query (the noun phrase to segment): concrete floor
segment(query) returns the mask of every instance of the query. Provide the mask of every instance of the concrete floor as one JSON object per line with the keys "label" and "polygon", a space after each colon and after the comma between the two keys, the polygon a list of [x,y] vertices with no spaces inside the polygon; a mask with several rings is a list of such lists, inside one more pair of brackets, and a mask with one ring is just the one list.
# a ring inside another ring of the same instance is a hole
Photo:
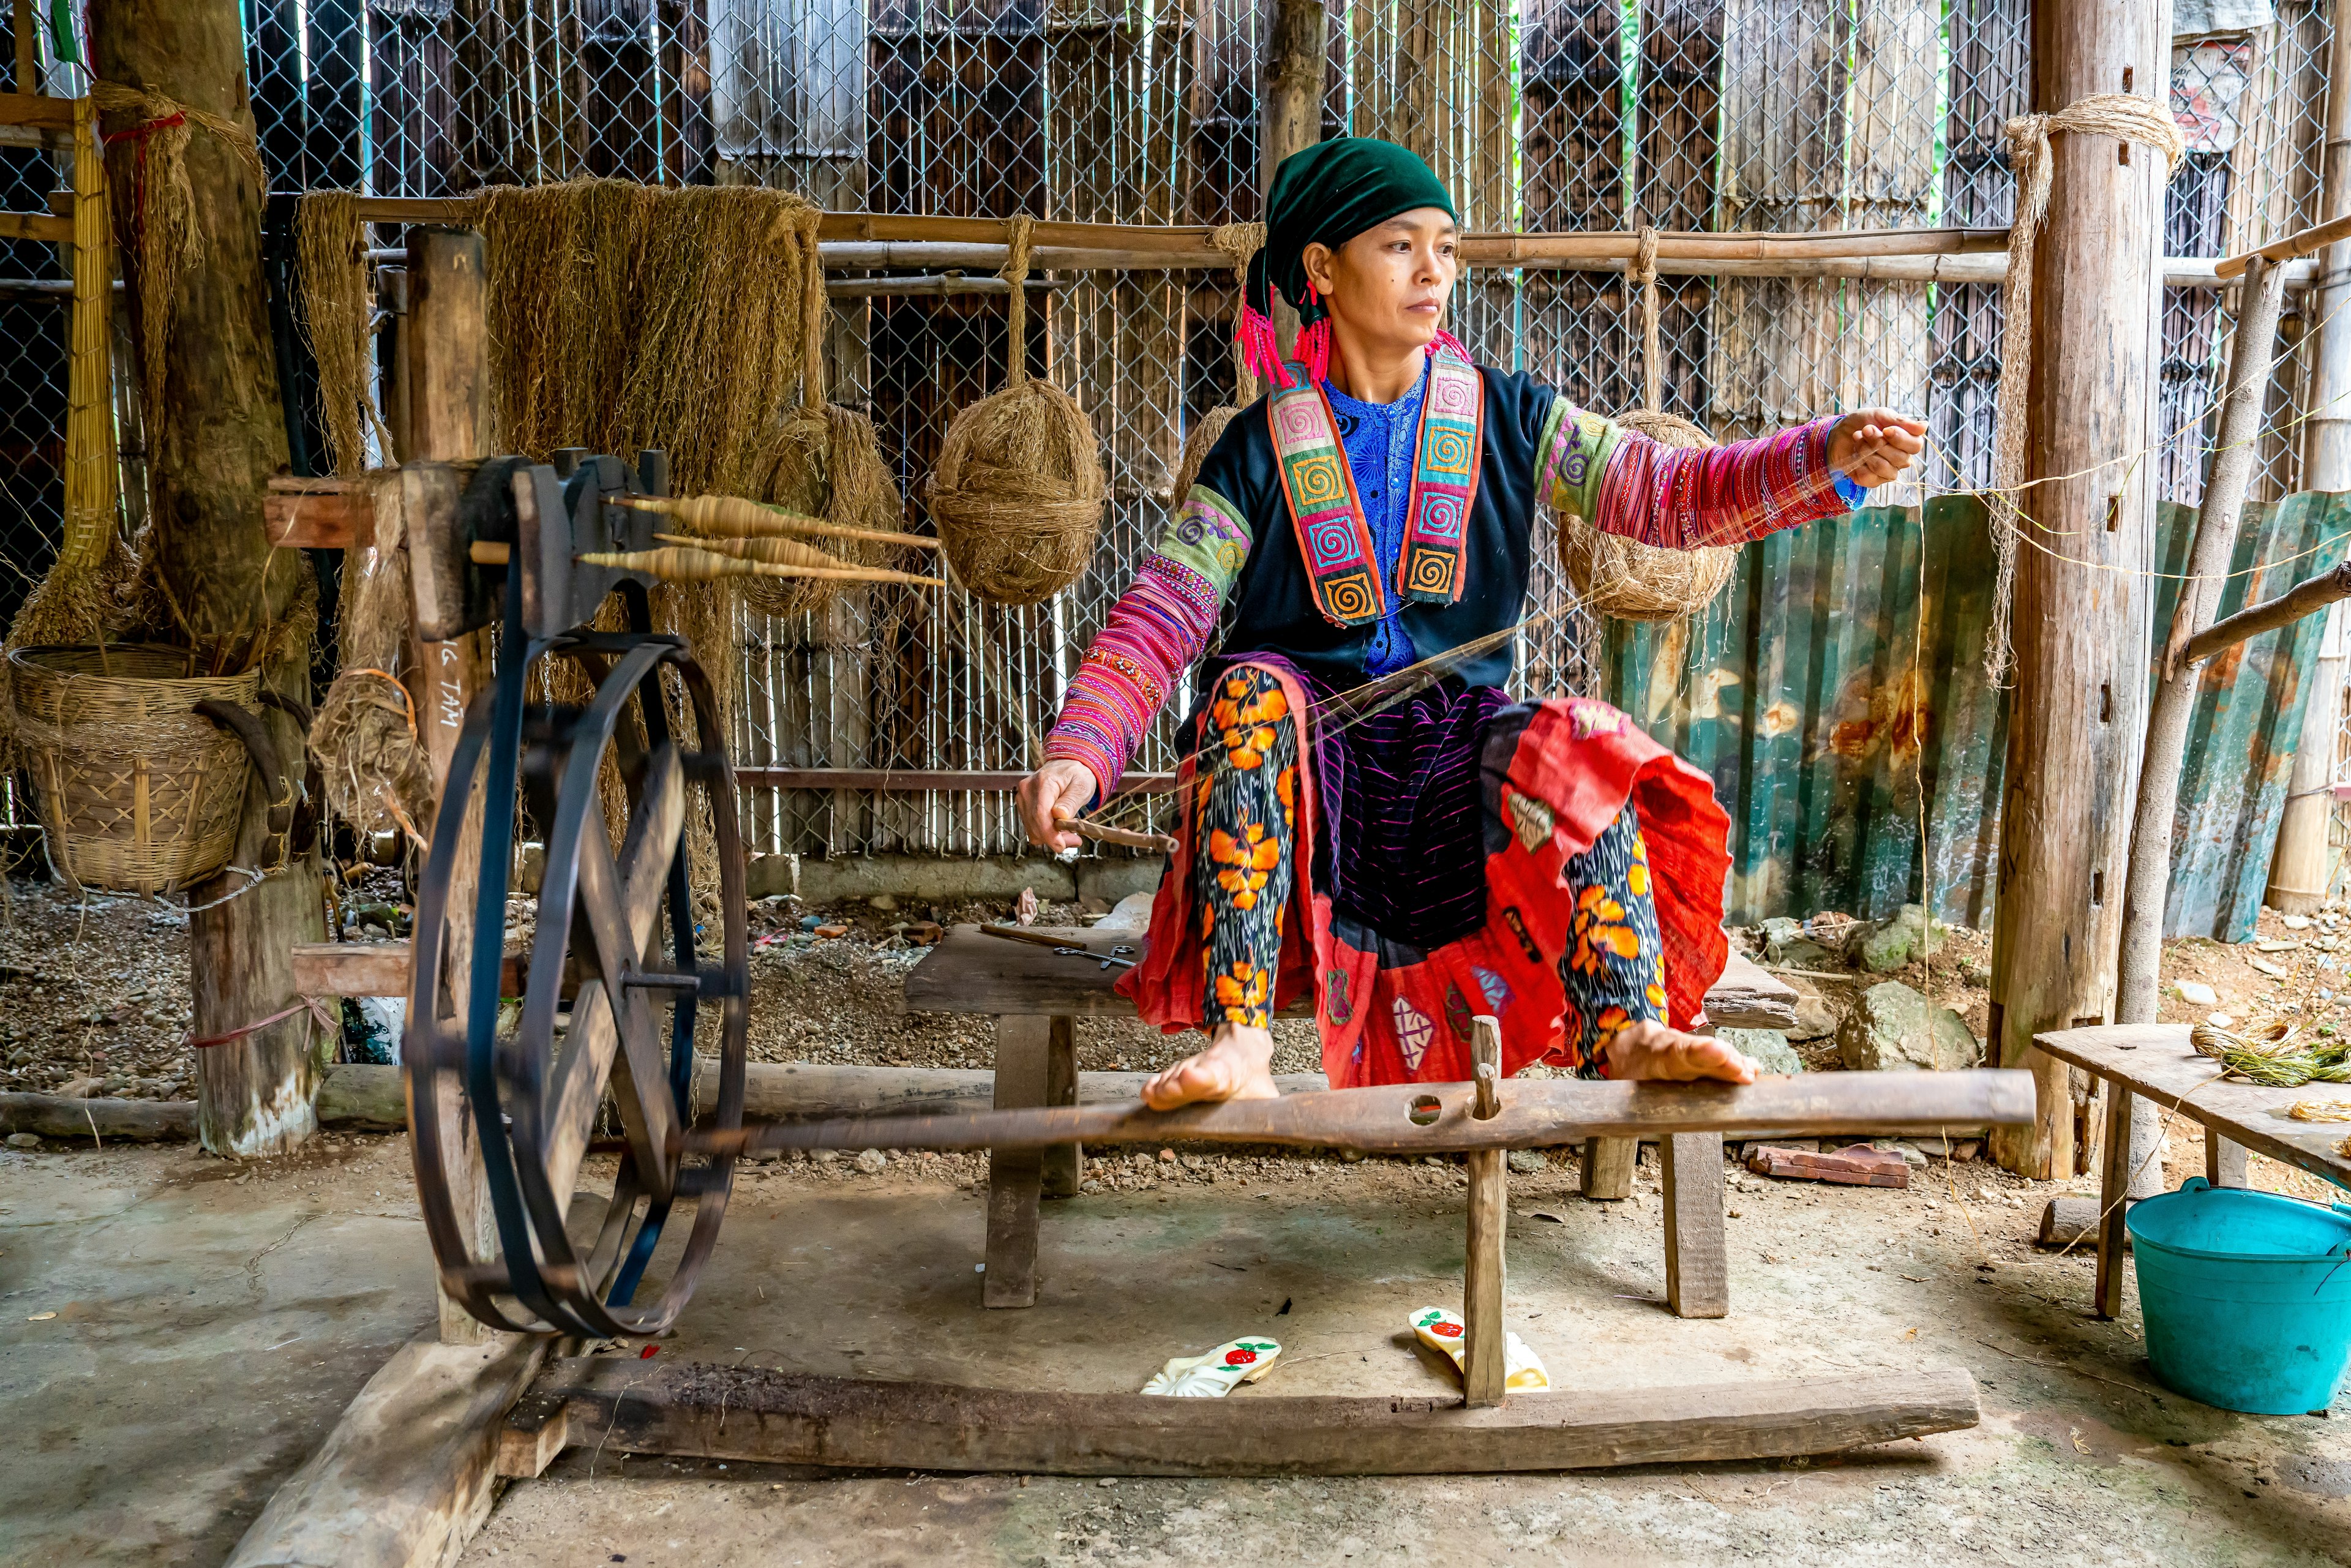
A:
{"label": "concrete floor", "polygon": [[[1982,1385],[1984,1425],[1841,1460],[1677,1467],[1559,1477],[1200,1482],[803,1473],[573,1451],[539,1480],[508,1488],[465,1563],[689,1564],[1364,1560],[1717,1561],[1768,1553],[1777,1561],[2281,1563],[2351,1562],[2351,1397],[2326,1417],[2240,1417],[2191,1404],[2152,1382],[2135,1326],[2088,1319],[2089,1261],[2035,1254],[2023,1242],[2049,1189],[1963,1165],[1907,1193],[1751,1182],[1730,1197],[1731,1318],[1684,1323],[1664,1312],[1655,1185],[1623,1205],[1582,1203],[1564,1167],[1512,1180],[1512,1321],[1564,1387],[1595,1387],[1957,1363]],[[430,1319],[429,1267],[400,1140],[376,1138],[248,1171],[178,1149],[0,1155],[0,1427],[11,1438],[0,1491],[0,1562],[214,1563],[391,1348]],[[940,1166],[855,1177],[840,1167],[768,1166],[747,1178],[700,1293],[662,1355],[1019,1386],[1133,1389],[1165,1357],[1265,1331],[1287,1348],[1264,1393],[1416,1391],[1444,1385],[1403,1330],[1410,1308],[1458,1300],[1462,1220],[1456,1169],[1227,1161],[1213,1182],[1104,1193],[1048,1207],[1043,1302],[1025,1313],[978,1308],[981,1200]]]}

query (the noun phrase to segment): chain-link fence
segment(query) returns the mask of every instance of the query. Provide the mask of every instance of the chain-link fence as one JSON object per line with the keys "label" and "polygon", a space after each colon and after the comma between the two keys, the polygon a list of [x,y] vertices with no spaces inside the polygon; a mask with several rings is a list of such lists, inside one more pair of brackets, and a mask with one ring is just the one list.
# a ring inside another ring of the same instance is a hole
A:
{"label": "chain-link fence", "polygon": [[[425,196],[585,175],[790,187],[835,210],[1207,225],[1259,216],[1259,107],[1275,0],[246,0],[248,61],[260,146],[274,187]],[[1413,145],[1451,185],[1473,230],[1708,229],[1793,232],[2006,224],[2013,193],[1998,130],[2028,102],[2029,0],[1330,0],[1323,125]],[[747,624],[741,760],[765,769],[1023,770],[1083,647],[1164,519],[1186,425],[1231,395],[1229,273],[1066,273],[1043,279],[1046,355],[1102,436],[1113,500],[1093,568],[1049,606],[1011,612],[949,595],[877,591],[819,616]],[[1660,402],[1729,439],[1865,402],[1924,409],[1936,433],[1924,487],[1987,483],[2001,312],[1994,286],[1671,274],[1660,281]],[[2283,234],[2315,215],[2328,27],[2318,0],[2280,0],[2274,26],[2179,45],[2172,89],[2191,148],[2170,189],[2168,252],[2210,257]],[[1001,382],[1002,300],[971,295],[836,298],[832,395],[872,413],[920,527],[920,488],[951,413]],[[1454,328],[1484,360],[1539,374],[1587,405],[1614,413],[1644,399],[1643,327],[1621,272],[1478,267],[1462,277]],[[1000,851],[1018,841],[1002,793],[887,793],[797,772],[751,797],[749,833],[759,851]],[[63,402],[63,310],[0,287],[0,351],[12,373],[0,433],[0,479],[16,503],[0,533],[0,596],[20,592],[55,549]],[[2165,495],[2193,501],[2227,320],[2220,294],[2168,289],[2162,375]],[[1580,628],[1564,616],[1527,639],[1520,681],[1546,693],[1589,684]],[[0,147],[0,173],[23,210],[59,182],[47,153]],[[48,246],[11,245],[12,288],[60,277]],[[2295,442],[2281,435],[2265,454],[2262,495],[2294,486]],[[1565,601],[1550,548],[1538,540],[1537,607]],[[1171,714],[1135,766],[1162,771],[1175,758]],[[2286,360],[2277,396],[2289,407],[2301,357]],[[2289,341],[2309,326],[2290,305]]]}

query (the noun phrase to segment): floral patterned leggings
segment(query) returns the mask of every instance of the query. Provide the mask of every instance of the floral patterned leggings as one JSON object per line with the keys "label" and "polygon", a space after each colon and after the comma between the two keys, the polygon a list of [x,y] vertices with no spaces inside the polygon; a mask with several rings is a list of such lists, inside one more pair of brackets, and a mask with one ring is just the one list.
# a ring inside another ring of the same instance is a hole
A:
{"label": "floral patterned leggings", "polygon": [[[1295,887],[1293,842],[1298,784],[1298,727],[1280,682],[1265,670],[1240,664],[1220,677],[1206,714],[1206,746],[1194,803],[1197,836],[1192,871],[1207,970],[1206,1030],[1226,1023],[1268,1028],[1284,922]],[[1562,1021],[1570,1057],[1585,1077],[1600,1074],[1607,1044],[1628,1024],[1665,1018],[1664,958],[1646,852],[1635,810],[1629,800],[1587,851],[1567,860],[1562,872],[1575,907],[1560,967],[1566,1000]]]}

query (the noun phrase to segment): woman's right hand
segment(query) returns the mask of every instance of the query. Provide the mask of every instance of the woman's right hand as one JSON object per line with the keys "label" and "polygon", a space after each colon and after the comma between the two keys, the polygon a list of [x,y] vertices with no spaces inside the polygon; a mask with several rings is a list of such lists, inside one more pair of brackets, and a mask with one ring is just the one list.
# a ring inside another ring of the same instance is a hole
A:
{"label": "woman's right hand", "polygon": [[1031,844],[1050,850],[1073,849],[1081,846],[1081,837],[1058,826],[1061,820],[1078,815],[1092,801],[1096,787],[1093,772],[1082,763],[1071,760],[1049,761],[1021,782],[1016,793],[1020,819]]}

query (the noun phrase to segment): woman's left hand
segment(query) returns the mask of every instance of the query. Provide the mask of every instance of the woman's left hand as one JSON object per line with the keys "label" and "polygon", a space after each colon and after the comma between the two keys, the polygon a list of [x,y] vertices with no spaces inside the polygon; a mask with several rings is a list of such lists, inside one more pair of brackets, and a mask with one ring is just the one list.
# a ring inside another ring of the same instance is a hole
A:
{"label": "woman's left hand", "polygon": [[1829,436],[1829,458],[1833,466],[1860,486],[1872,487],[1895,481],[1923,452],[1928,424],[1883,407],[1860,410],[1840,418]]}

